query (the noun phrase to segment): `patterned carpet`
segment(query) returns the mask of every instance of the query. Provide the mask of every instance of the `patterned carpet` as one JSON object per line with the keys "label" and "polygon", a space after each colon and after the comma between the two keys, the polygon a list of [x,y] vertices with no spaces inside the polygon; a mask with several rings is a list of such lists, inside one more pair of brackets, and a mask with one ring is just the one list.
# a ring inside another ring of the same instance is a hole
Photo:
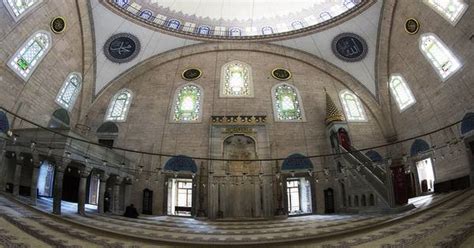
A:
{"label": "patterned carpet", "polygon": [[249,247],[253,246],[268,247],[420,247],[474,247],[474,190],[421,198],[415,201],[416,208],[400,214],[334,215],[315,215],[294,217],[283,220],[255,221],[220,221],[201,221],[188,218],[171,217],[165,216],[130,219],[119,216],[95,214],[92,206],[87,207],[88,216],[80,216],[74,213],[76,209],[76,204],[64,202],[63,207],[64,214],[60,217],[49,214],[51,203],[49,199],[41,199],[36,209],[13,200],[8,196],[0,196],[0,246],[7,247],[184,247],[188,246],[199,247],[234,245],[238,247]]}

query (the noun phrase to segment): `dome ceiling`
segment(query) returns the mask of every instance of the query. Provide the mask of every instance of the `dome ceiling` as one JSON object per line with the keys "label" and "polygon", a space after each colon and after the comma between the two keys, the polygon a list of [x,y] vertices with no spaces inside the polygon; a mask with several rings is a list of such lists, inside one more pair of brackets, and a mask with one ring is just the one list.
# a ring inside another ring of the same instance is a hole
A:
{"label": "dome ceiling", "polygon": [[318,29],[344,17],[369,4],[371,0],[296,0],[211,0],[108,0],[107,5],[111,8],[128,16],[148,26],[177,33],[190,35],[199,38],[236,39],[253,39],[277,37]]}

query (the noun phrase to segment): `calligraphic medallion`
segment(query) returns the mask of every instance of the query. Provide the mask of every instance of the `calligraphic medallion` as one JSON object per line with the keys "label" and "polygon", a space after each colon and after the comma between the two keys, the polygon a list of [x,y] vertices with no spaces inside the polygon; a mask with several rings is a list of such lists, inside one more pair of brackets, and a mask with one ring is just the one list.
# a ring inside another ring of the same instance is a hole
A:
{"label": "calligraphic medallion", "polygon": [[417,20],[413,18],[409,18],[411,19],[407,19],[405,23],[405,31],[410,34],[416,34],[419,30],[420,26]]}
{"label": "calligraphic medallion", "polygon": [[292,75],[290,71],[286,69],[281,68],[277,68],[271,71],[273,72],[271,73],[272,77],[278,80],[285,81],[290,79]]}
{"label": "calligraphic medallion", "polygon": [[199,79],[202,75],[202,71],[200,69],[194,68],[189,68],[191,69],[186,69],[182,74],[182,78],[185,80],[190,81]]}
{"label": "calligraphic medallion", "polygon": [[140,43],[138,39],[134,36],[128,33],[120,33],[112,36],[108,39],[104,46],[104,52],[107,58],[113,62],[118,63],[125,63],[130,61],[135,58],[138,54],[140,50]]}
{"label": "calligraphic medallion", "polygon": [[66,20],[63,18],[65,17],[57,16],[52,19],[50,23],[50,28],[53,32],[57,34],[62,33],[65,31],[66,27]]}
{"label": "calligraphic medallion", "polygon": [[364,59],[368,51],[368,47],[364,39],[358,35],[353,33],[343,33],[338,35],[333,39],[332,44],[332,49],[334,54],[340,59],[349,62],[356,62]]}

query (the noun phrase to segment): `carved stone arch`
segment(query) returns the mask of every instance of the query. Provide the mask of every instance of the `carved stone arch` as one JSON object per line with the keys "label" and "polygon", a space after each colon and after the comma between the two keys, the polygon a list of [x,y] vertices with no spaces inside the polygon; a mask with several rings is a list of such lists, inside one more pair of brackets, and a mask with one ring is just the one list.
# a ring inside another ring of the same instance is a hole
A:
{"label": "carved stone arch", "polygon": [[132,81],[152,69],[175,60],[191,56],[196,55],[219,51],[251,51],[275,55],[295,60],[313,67],[326,74],[334,80],[352,91],[361,101],[367,108],[377,122],[382,132],[386,138],[393,136],[393,128],[390,122],[386,118],[378,101],[358,80],[348,73],[334,65],[316,56],[295,49],[273,44],[249,43],[236,43],[222,42],[220,43],[215,43],[195,44],[156,55],[138,64],[119,75],[100,91],[90,108],[93,109],[96,104],[99,105],[111,98],[118,90],[124,87]]}

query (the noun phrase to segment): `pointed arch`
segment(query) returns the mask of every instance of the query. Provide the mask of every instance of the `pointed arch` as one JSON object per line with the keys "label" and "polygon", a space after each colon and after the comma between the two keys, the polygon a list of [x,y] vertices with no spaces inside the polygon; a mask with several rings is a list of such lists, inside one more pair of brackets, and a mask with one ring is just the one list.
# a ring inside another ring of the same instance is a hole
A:
{"label": "pointed arch", "polygon": [[281,170],[284,171],[306,170],[313,170],[313,165],[310,159],[307,157],[303,155],[296,153],[298,154],[293,154],[287,157],[283,162]]}
{"label": "pointed arch", "polygon": [[252,69],[250,65],[246,63],[236,60],[223,64],[221,71],[220,97],[253,97],[254,95],[252,73]]}
{"label": "pointed arch", "polygon": [[420,50],[425,57],[443,81],[447,80],[451,76],[461,68],[462,66],[458,59],[438,36],[432,33],[425,33],[420,36],[419,41],[419,46]]}
{"label": "pointed arch", "polygon": [[402,75],[400,74],[392,74],[389,81],[389,85],[392,95],[394,98],[400,111],[401,112],[407,109],[416,103],[416,101],[411,90],[410,89],[406,81]]}
{"label": "pointed arch", "polygon": [[364,109],[362,104],[360,100],[355,94],[348,90],[342,90],[339,95],[340,97],[345,114],[348,121],[357,122],[361,121],[363,122],[367,121],[367,117]]}
{"label": "pointed arch", "polygon": [[469,112],[463,117],[461,125],[461,134],[463,135],[468,133],[474,130],[474,114],[473,112]]}
{"label": "pointed arch", "polygon": [[412,145],[410,149],[410,154],[411,156],[415,156],[421,153],[428,151],[430,148],[429,144],[424,140],[422,139],[416,139],[412,144]]}
{"label": "pointed arch", "polygon": [[305,121],[305,117],[304,113],[303,104],[299,92],[295,86],[285,83],[281,83],[276,85],[272,89],[272,97],[274,113],[274,117],[275,121],[286,122],[292,122]]}
{"label": "pointed arch", "polygon": [[423,0],[423,2],[440,15],[449,22],[450,22],[451,25],[455,26],[461,18],[467,9],[468,5],[462,0]]}
{"label": "pointed arch", "polygon": [[42,30],[36,32],[27,39],[12,57],[9,61],[8,66],[19,76],[26,82],[30,77],[38,65],[49,51],[51,47],[52,39],[51,35],[49,32]]}
{"label": "pointed arch", "polygon": [[179,155],[171,158],[167,161],[164,167],[164,170],[168,171],[183,172],[189,172],[196,173],[197,171],[197,166],[194,160],[191,158],[187,156],[183,155]]}
{"label": "pointed arch", "polygon": [[122,89],[114,95],[114,96],[111,100],[108,107],[105,119],[105,121],[109,121],[122,122],[126,121],[127,117],[130,107],[133,96],[132,91],[128,89]]}
{"label": "pointed arch", "polygon": [[3,0],[3,3],[9,13],[16,22],[20,20],[23,17],[29,12],[31,11],[43,1],[41,0],[31,0],[27,1],[17,0]]}
{"label": "pointed arch", "polygon": [[65,109],[69,110],[70,111],[73,109],[74,105],[81,88],[82,84],[82,79],[81,74],[76,72],[73,72],[68,75],[61,88],[57,96],[55,101],[61,106]]}
{"label": "pointed arch", "polygon": [[173,105],[171,113],[171,122],[201,122],[202,116],[203,91],[202,87],[196,84],[190,83],[182,86],[177,89],[175,93],[174,98]]}

